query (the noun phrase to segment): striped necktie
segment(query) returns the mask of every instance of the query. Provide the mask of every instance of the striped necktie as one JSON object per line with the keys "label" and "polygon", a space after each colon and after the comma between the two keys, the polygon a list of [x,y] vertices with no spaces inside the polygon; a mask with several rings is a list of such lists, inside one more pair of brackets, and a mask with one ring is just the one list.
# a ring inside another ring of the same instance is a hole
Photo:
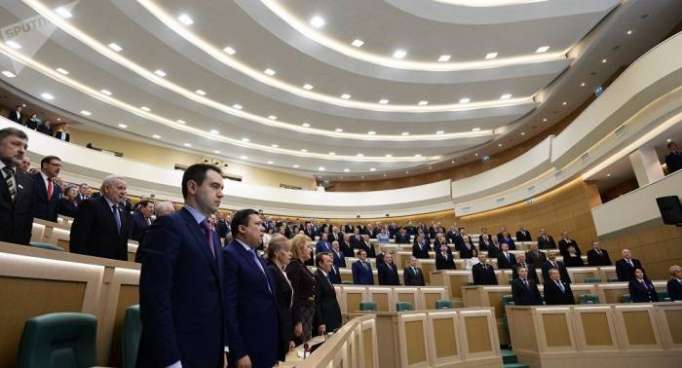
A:
{"label": "striped necktie", "polygon": [[5,166],[3,169],[5,180],[10,196],[12,202],[14,203],[16,196],[17,193],[13,178],[14,178],[15,173],[13,169],[9,167]]}

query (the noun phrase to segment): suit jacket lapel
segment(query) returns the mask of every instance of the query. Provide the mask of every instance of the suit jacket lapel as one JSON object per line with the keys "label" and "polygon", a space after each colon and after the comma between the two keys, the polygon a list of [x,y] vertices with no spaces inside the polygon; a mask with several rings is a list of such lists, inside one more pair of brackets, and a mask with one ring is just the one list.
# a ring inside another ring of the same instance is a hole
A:
{"label": "suit jacket lapel", "polygon": [[195,239],[195,245],[198,247],[213,271],[220,280],[218,273],[216,264],[218,256],[216,253],[216,259],[214,260],[212,254],[211,256],[210,251],[206,244],[206,238],[201,228],[197,223],[195,219],[189,211],[183,208],[180,212],[184,219],[188,229]]}

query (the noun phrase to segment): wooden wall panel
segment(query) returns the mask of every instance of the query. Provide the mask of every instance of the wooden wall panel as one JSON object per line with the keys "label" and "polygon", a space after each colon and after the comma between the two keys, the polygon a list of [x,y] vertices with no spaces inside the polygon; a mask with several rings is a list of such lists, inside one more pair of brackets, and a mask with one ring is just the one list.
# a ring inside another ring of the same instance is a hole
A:
{"label": "wooden wall panel", "polygon": [[109,359],[109,365],[114,366],[121,366],[122,360],[122,348],[121,341],[123,329],[123,324],[126,312],[128,307],[139,303],[139,287],[136,285],[121,285],[116,311],[114,327],[110,354]]}

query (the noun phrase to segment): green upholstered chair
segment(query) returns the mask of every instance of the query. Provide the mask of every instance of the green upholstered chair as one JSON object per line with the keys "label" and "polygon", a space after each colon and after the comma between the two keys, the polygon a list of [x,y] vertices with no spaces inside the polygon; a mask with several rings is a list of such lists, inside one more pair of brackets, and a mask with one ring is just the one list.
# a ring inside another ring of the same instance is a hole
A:
{"label": "green upholstered chair", "polygon": [[584,294],[579,296],[579,304],[599,304],[599,299],[598,295],[592,294]]}
{"label": "green upholstered chair", "polygon": [[123,324],[122,337],[122,362],[123,368],[136,368],[136,362],[141,333],[140,305],[138,304],[127,308]]}
{"label": "green upholstered chair", "polygon": [[96,365],[96,341],[97,321],[94,315],[79,313],[51,313],[31,318],[26,322],[21,339],[18,356],[18,368],[87,368]]}
{"label": "green upholstered chair", "polygon": [[503,305],[514,305],[513,296],[511,295],[504,295],[503,297],[502,295],[501,301]]}
{"label": "green upholstered chair", "polygon": [[597,283],[602,283],[601,278],[597,277],[587,277],[584,279],[584,283],[592,284]]}
{"label": "green upholstered chair", "polygon": [[376,311],[377,309],[376,303],[372,302],[361,302],[360,305],[360,311]]}
{"label": "green upholstered chair", "polygon": [[445,299],[441,299],[436,301],[435,306],[436,309],[452,309],[453,307],[453,303],[451,300]]}
{"label": "green upholstered chair", "polygon": [[630,294],[623,294],[621,297],[621,303],[632,303]]}
{"label": "green upholstered chair", "polygon": [[671,300],[667,291],[659,291],[658,293],[657,291],[658,298],[660,302],[668,301],[672,301]]}
{"label": "green upholstered chair", "polygon": [[409,311],[414,310],[413,306],[411,303],[405,302],[400,302],[396,303],[396,311],[400,312],[403,311]]}
{"label": "green upholstered chair", "polygon": [[61,247],[53,244],[41,242],[30,242],[30,245],[33,247],[51,250],[63,251],[65,250]]}

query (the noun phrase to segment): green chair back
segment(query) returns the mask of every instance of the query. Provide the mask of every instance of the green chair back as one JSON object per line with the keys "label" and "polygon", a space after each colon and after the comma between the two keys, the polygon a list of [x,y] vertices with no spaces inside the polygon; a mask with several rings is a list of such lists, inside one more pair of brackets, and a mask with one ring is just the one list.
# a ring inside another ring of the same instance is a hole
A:
{"label": "green chair back", "polygon": [[584,283],[601,283],[601,278],[597,277],[587,277],[584,279]]}
{"label": "green chair back", "polygon": [[122,339],[122,362],[123,368],[135,368],[142,328],[140,316],[140,307],[138,303],[137,305],[129,306],[126,312],[123,324]]}
{"label": "green chair back", "polygon": [[18,368],[88,368],[96,365],[96,345],[97,323],[94,315],[79,313],[51,313],[31,318],[26,322],[21,339],[18,356]]}
{"label": "green chair back", "polygon": [[671,300],[667,291],[659,291],[658,293],[657,291],[658,298],[660,302],[667,301],[671,301]]}
{"label": "green chair back", "polygon": [[405,302],[400,302],[396,303],[396,311],[400,312],[403,311],[410,311],[414,310],[413,306],[411,303]]}
{"label": "green chair back", "polygon": [[376,311],[377,309],[376,303],[372,302],[361,302],[360,305],[360,311]]}
{"label": "green chair back", "polygon": [[501,299],[503,306],[506,305],[514,305],[513,296],[511,295],[503,295]]}
{"label": "green chair back", "polygon": [[33,247],[51,250],[64,251],[64,248],[61,247],[53,244],[41,242],[30,242],[30,245]]}
{"label": "green chair back", "polygon": [[585,295],[580,295],[579,300],[579,304],[599,304],[599,299],[598,295],[592,294],[583,294]]}
{"label": "green chair back", "polygon": [[453,303],[451,300],[445,299],[440,299],[435,302],[435,308],[438,309],[452,309],[453,307]]}
{"label": "green chair back", "polygon": [[621,297],[621,303],[632,303],[630,294],[623,294]]}

